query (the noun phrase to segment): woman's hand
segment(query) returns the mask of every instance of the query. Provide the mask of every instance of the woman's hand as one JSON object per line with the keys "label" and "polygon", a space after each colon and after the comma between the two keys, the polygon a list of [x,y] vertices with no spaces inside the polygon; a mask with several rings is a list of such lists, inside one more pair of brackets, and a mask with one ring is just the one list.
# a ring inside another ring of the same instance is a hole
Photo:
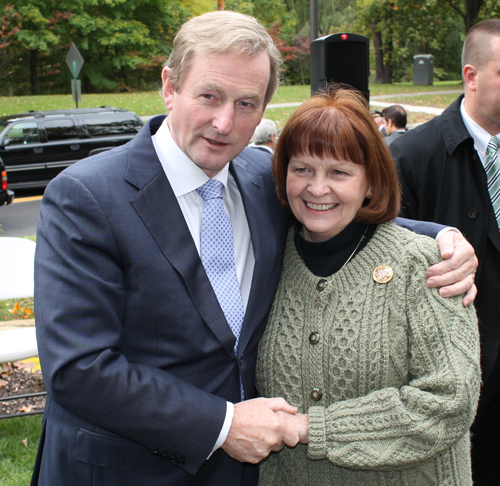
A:
{"label": "woman's hand", "polygon": [[308,444],[308,433],[309,429],[308,416],[307,414],[303,414],[297,413],[293,415],[288,413],[279,411],[275,413],[281,414],[290,425],[294,426],[299,434],[299,442],[303,444]]}

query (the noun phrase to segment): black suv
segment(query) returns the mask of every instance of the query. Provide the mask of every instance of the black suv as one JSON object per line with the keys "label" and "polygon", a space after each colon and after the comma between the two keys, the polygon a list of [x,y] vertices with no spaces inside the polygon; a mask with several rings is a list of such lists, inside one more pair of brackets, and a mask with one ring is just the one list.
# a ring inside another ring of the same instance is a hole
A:
{"label": "black suv", "polygon": [[43,187],[60,172],[73,163],[90,155],[124,144],[133,138],[143,125],[141,119],[134,113],[126,110],[109,107],[40,111],[31,111],[20,114],[0,117],[0,155],[4,162],[9,180],[9,187],[16,189],[23,189],[35,187]]}
{"label": "black suv", "polygon": [[5,167],[1,158],[0,159],[0,206],[3,206],[5,204],[10,204],[14,198],[14,192],[7,188],[7,175]]}

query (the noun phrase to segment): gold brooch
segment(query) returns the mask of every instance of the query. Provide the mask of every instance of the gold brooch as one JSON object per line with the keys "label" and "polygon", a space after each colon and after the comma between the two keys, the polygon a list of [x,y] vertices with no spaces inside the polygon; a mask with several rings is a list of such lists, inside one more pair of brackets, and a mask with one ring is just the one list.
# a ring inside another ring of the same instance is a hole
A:
{"label": "gold brooch", "polygon": [[392,268],[388,265],[380,265],[374,270],[373,275],[374,280],[379,283],[383,284],[389,282],[393,277],[394,273]]}

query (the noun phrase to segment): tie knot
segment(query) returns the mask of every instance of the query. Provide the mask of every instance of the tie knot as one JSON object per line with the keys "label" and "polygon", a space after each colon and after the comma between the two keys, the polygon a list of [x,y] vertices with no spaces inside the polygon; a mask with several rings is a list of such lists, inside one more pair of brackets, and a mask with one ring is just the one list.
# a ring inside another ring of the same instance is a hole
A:
{"label": "tie knot", "polygon": [[198,194],[203,198],[205,202],[211,199],[222,198],[222,192],[224,187],[223,183],[214,179],[210,179],[197,189]]}
{"label": "tie knot", "polygon": [[500,139],[496,136],[492,136],[489,142],[487,148],[487,152],[490,154],[496,154],[500,146]]}

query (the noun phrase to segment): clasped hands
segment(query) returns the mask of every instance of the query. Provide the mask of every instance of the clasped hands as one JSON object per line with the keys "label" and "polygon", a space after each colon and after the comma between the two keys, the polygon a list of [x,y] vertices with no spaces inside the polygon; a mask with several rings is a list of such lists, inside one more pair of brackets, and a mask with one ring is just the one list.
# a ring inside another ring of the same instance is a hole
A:
{"label": "clasped hands", "polygon": [[222,448],[228,455],[241,462],[258,463],[273,451],[279,451],[285,446],[294,447],[299,443],[308,444],[308,415],[297,413],[297,408],[290,405],[282,398],[258,398],[234,404],[234,414],[230,430]]}

